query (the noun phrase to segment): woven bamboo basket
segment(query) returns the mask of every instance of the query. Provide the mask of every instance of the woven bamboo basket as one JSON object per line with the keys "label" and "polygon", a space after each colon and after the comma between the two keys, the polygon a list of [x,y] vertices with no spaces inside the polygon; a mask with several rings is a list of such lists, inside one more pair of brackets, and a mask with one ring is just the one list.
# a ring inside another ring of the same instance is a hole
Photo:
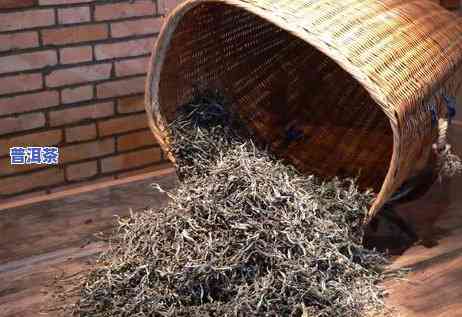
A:
{"label": "woven bamboo basket", "polygon": [[263,142],[279,157],[287,160],[304,172],[327,177],[359,177],[359,186],[372,188],[379,194],[369,212],[369,220],[407,179],[416,175],[431,164],[432,148],[445,124],[448,102],[455,94],[462,76],[462,20],[433,2],[424,0],[216,0],[190,0],[180,5],[168,18],[154,48],[146,90],[146,107],[152,131],[170,160],[176,161],[169,151],[169,137],[164,128],[175,118],[176,109],[202,91],[217,90],[228,99],[233,112],[237,114],[259,142]]}

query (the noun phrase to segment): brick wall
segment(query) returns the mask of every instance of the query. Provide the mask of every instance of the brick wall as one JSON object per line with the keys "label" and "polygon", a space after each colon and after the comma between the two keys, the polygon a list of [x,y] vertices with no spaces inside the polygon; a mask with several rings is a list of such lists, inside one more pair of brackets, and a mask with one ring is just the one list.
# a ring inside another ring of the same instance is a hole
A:
{"label": "brick wall", "polygon": [[[154,41],[163,23],[163,16],[178,2],[169,0],[104,1],[80,0],[0,0],[0,202],[49,193],[98,181],[109,180],[166,167],[161,152],[148,128],[143,103],[144,85],[149,55]],[[61,159],[59,166],[29,165],[12,167],[10,163],[9,150],[11,146],[59,146]]]}
{"label": "brick wall", "polygon": [[[154,170],[165,166],[161,151],[155,142],[147,126],[146,116],[143,111],[143,94],[147,63],[152,46],[163,22],[163,16],[182,0],[0,0],[0,201],[24,198],[33,195],[40,195],[86,184],[90,182],[109,180]],[[46,167],[42,165],[11,166],[9,160],[9,148],[13,146],[54,146],[60,147],[61,163],[55,167]],[[460,0],[434,0],[449,8],[458,10]]]}

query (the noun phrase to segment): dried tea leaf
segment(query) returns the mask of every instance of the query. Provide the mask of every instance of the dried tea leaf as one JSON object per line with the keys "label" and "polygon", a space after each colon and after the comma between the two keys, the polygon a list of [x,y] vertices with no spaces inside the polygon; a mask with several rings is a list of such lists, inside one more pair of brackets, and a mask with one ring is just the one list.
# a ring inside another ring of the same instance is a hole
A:
{"label": "dried tea leaf", "polygon": [[92,272],[81,292],[77,310],[80,316],[301,316],[363,316],[383,311],[383,290],[377,285],[384,277],[381,271],[387,261],[383,254],[364,248],[362,222],[374,197],[373,192],[361,192],[352,179],[321,180],[314,176],[303,175],[256,146],[239,127],[238,121],[231,117],[221,101],[211,97],[200,97],[183,107],[169,129],[181,183],[175,191],[168,193],[172,200],[166,208],[134,214],[122,221],[108,251],[103,256],[99,267]]}

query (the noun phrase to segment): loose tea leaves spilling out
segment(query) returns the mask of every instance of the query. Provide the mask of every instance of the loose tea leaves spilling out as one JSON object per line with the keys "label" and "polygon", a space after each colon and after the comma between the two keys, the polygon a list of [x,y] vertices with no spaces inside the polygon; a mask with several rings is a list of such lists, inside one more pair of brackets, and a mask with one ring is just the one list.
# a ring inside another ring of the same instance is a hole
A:
{"label": "loose tea leaves spilling out", "polygon": [[81,316],[361,316],[383,310],[383,290],[376,284],[383,279],[382,267],[387,262],[383,254],[362,247],[362,222],[373,199],[373,192],[360,192],[352,179],[323,181],[313,176],[304,176],[258,147],[242,132],[221,103],[203,97],[182,108],[175,122],[169,127],[181,182],[175,192],[167,193],[172,200],[166,208],[134,214],[128,219],[122,219],[109,251],[104,254],[99,267],[91,274],[81,292],[77,309]]}

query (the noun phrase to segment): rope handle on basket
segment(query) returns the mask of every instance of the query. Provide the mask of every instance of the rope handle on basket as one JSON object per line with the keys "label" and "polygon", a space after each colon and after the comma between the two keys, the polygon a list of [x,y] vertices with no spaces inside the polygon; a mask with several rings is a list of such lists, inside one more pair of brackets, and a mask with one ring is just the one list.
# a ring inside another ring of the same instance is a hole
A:
{"label": "rope handle on basket", "polygon": [[447,111],[447,118],[444,120],[439,120],[438,129],[439,130],[438,135],[439,133],[438,139],[437,148],[441,151],[445,150],[448,146],[447,142],[448,132],[448,126],[452,123],[452,119],[456,116],[456,104],[457,104],[455,96],[449,96],[442,92],[442,97],[446,105]]}
{"label": "rope handle on basket", "polygon": [[447,117],[438,119],[438,113],[436,108],[437,108],[435,103],[430,104],[427,109],[431,114],[431,124],[433,128],[437,122],[438,124],[438,139],[437,144],[435,144],[437,150],[443,151],[447,146],[447,133],[448,127],[452,122],[452,120],[456,114],[456,98],[453,96],[449,96],[443,92],[441,95],[446,105],[447,111]]}
{"label": "rope handle on basket", "polygon": [[447,117],[444,119],[440,119],[438,123],[438,142],[432,146],[437,156],[438,179],[441,183],[443,177],[452,177],[462,172],[462,163],[460,158],[452,152],[451,147],[448,141],[448,129],[450,124],[456,113],[456,98],[453,96],[448,96],[443,93],[441,93],[447,108]]}
{"label": "rope handle on basket", "polygon": [[[433,145],[434,149],[438,154],[437,155],[441,157],[448,153],[451,149],[451,147],[447,142],[448,127],[456,114],[456,98],[442,93],[442,96],[445,102],[447,109],[447,118],[438,119],[437,107],[435,103],[430,104],[427,109],[431,114],[431,123],[433,128],[437,122],[438,124],[438,139],[437,143]],[[414,190],[417,183],[415,180],[420,178],[423,175],[419,175],[412,179],[408,180],[397,189],[385,204],[387,206],[392,204],[396,201],[400,200],[407,196]]]}

